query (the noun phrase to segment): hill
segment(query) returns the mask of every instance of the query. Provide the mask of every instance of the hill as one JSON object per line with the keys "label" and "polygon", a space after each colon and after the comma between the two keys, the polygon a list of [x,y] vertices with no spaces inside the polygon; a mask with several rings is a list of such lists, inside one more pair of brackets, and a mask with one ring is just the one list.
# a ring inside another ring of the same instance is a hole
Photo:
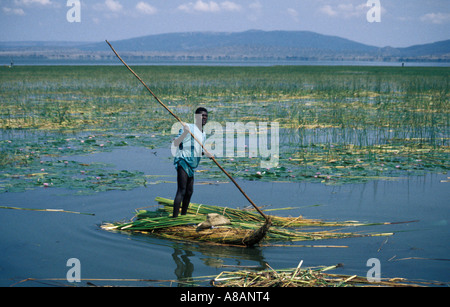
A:
{"label": "hill", "polygon": [[[360,43],[339,37],[324,35],[307,31],[269,31],[251,30],[243,32],[193,32],[152,35],[111,42],[115,48],[124,58],[136,62],[149,62],[161,60],[170,61],[188,61],[192,60],[203,61],[221,61],[230,60],[245,61],[249,60],[262,61],[292,60],[317,61],[323,60],[336,61],[350,60],[383,61],[450,61],[450,40],[429,44],[400,48],[387,47],[381,48]],[[55,60],[114,61],[114,56],[105,42],[92,43],[56,42],[0,42],[0,58],[28,59],[32,58],[37,59]]]}
{"label": "hill", "polygon": [[[159,51],[180,52],[230,48],[267,48],[290,49],[325,50],[336,51],[351,51],[355,52],[366,51],[373,51],[379,48],[369,46],[338,37],[322,35],[317,33],[305,31],[270,31],[270,32],[255,30],[235,33],[219,32],[202,32],[176,33],[146,36],[114,42],[115,46],[123,51]],[[94,50],[101,50],[103,45],[94,44],[83,48]]]}

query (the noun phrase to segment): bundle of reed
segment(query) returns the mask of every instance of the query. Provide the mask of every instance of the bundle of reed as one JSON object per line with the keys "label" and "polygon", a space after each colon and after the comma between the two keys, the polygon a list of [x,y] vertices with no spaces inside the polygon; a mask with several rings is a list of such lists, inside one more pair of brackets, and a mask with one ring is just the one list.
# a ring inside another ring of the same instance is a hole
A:
{"label": "bundle of reed", "polygon": [[185,215],[176,218],[172,218],[168,216],[152,217],[142,218],[137,220],[124,223],[106,223],[102,225],[102,228],[106,230],[118,230],[141,231],[150,231],[163,229],[192,224],[197,224],[203,222],[205,219],[201,216],[189,215]]}
{"label": "bundle of reed", "polygon": [[[222,226],[210,229],[199,230],[197,227],[190,225],[160,229],[156,229],[152,231],[141,231],[141,233],[151,233],[165,238],[172,239],[184,240],[232,245],[249,245],[242,243],[247,241],[251,235],[261,227],[257,224],[245,223],[233,223],[229,226]],[[275,242],[288,241],[292,242],[331,239],[338,239],[365,236],[388,236],[393,233],[373,234],[361,234],[346,232],[325,231],[303,232],[292,230],[279,229],[273,226],[266,232],[265,242]]]}
{"label": "bundle of reed", "polygon": [[204,217],[196,215],[185,215],[180,217],[174,218],[168,216],[151,218],[151,217],[144,218],[124,223],[104,223],[100,228],[110,231],[127,231],[138,232],[144,234],[153,234],[165,238],[178,240],[182,240],[220,244],[246,246],[252,246],[258,243],[265,237],[269,230],[270,224],[265,222],[262,226],[255,223],[247,225],[247,227],[234,223],[228,226],[223,226],[207,229],[200,229],[196,226],[201,222],[206,221]]}
{"label": "bundle of reed", "polygon": [[[197,215],[205,215],[209,213],[217,213],[227,217],[233,222],[242,222],[259,223],[264,222],[264,218],[253,210],[243,210],[226,207],[207,205],[202,204],[190,203],[188,210],[188,214]],[[352,226],[357,226],[368,225],[355,221],[330,222],[314,219],[306,219],[301,216],[297,217],[283,217],[270,215],[272,226],[281,227],[301,227],[312,226],[329,227]],[[158,210],[161,212],[165,212],[168,214],[173,211],[173,200],[160,197],[156,197],[155,201],[164,206]],[[156,215],[152,212],[143,210],[137,213],[137,219]]]}
{"label": "bundle of reed", "polygon": [[[259,223],[260,222],[264,222],[264,218],[262,216],[251,211],[235,209],[226,207],[198,204],[194,203],[190,203],[187,213],[193,215],[206,215],[210,213],[217,213],[222,215],[228,218],[232,221],[251,222]],[[164,206],[159,210],[167,212],[173,212],[173,200],[160,197],[156,197],[155,199],[159,204]],[[143,212],[139,212],[137,216],[139,218],[149,213]]]}
{"label": "bundle of reed", "polygon": [[201,242],[205,242],[217,244],[236,245],[242,246],[243,245],[248,245],[247,242],[256,230],[233,227],[221,227],[210,229],[197,230],[196,226],[179,226],[167,229],[154,231],[154,233],[164,238],[179,240],[185,240]]}
{"label": "bundle of reed", "polygon": [[[223,207],[195,204],[191,203],[187,214],[176,218],[171,217],[173,201],[159,197],[155,199],[164,206],[155,211],[139,210],[135,216],[136,220],[123,223],[108,223],[101,226],[104,230],[132,231],[147,234],[153,234],[164,238],[221,244],[251,246],[261,241],[264,236],[266,241],[300,241],[344,238],[366,236],[383,236],[392,235],[392,233],[360,234],[361,233],[342,232],[338,230],[326,230],[320,229],[300,231],[292,226],[348,226],[347,222],[341,223],[331,223],[299,218],[284,218],[270,215],[270,219],[275,221],[270,228],[268,222],[261,226],[262,219],[253,212]],[[218,213],[225,216],[231,221],[229,225],[200,230],[197,225],[205,220],[209,213]],[[352,227],[357,223],[351,223]]]}
{"label": "bundle of reed", "polygon": [[245,270],[230,272],[222,272],[210,282],[215,287],[422,287],[435,284],[431,282],[415,282],[400,278],[381,279],[378,281],[369,282],[367,277],[362,277],[355,275],[333,274],[325,273],[326,271],[334,269],[341,265],[337,265],[326,267],[300,269],[302,261],[297,268],[277,270],[271,268],[261,271],[255,271]]}

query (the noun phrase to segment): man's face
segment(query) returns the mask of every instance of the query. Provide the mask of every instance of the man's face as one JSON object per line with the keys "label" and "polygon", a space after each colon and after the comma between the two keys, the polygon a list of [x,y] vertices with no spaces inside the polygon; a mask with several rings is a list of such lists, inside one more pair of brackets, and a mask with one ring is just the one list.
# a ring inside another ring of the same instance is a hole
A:
{"label": "man's face", "polygon": [[206,125],[208,118],[208,113],[204,111],[203,111],[199,114],[195,114],[196,123],[201,121],[202,125],[202,126]]}

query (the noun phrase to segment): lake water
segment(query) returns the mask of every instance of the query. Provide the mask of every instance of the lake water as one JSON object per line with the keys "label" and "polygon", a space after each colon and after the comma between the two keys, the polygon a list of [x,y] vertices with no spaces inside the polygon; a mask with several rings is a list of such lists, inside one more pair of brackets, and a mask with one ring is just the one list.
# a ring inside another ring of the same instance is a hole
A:
{"label": "lake water", "polygon": [[[324,60],[320,61],[283,60],[212,60],[208,61],[196,60],[180,60],[166,61],[162,60],[142,61],[124,58],[127,64],[134,66],[146,65],[155,66],[253,66],[257,67],[264,66],[275,66],[282,65],[291,66],[295,65],[306,66],[393,66],[401,67],[403,62],[404,67],[450,67],[450,62],[404,62],[362,61],[328,61]],[[109,60],[65,60],[33,59],[25,58],[23,59],[18,59],[14,65],[19,66],[32,66],[51,65],[62,66],[93,65],[97,66],[106,65],[123,65],[117,59]],[[0,55],[0,65],[9,65],[11,60],[10,56],[6,57]]]}
{"label": "lake water", "polygon": [[[391,237],[364,237],[344,239],[300,242],[284,247],[265,246],[252,248],[222,247],[165,240],[149,236],[109,232],[100,229],[99,224],[132,218],[135,208],[154,206],[156,196],[172,198],[176,191],[175,176],[169,149],[152,149],[129,147],[109,152],[73,157],[69,159],[88,163],[98,161],[115,164],[117,169],[140,170],[150,175],[162,175],[155,180],[167,179],[168,183],[152,184],[129,191],[109,191],[92,195],[74,196],[72,191],[53,188],[41,188],[21,193],[0,193],[0,205],[30,208],[54,208],[95,214],[95,216],[64,213],[9,210],[0,210],[0,286],[9,286],[27,278],[66,278],[68,258],[80,259],[82,279],[131,279],[176,280],[180,278],[216,275],[225,270],[236,270],[240,266],[265,267],[265,262],[275,269],[295,267],[303,259],[303,267],[345,264],[334,273],[366,276],[368,269],[366,263],[369,258],[379,258],[381,265],[381,277],[402,277],[414,280],[420,279],[450,282],[450,224],[449,205],[450,193],[448,175],[430,174],[425,176],[404,178],[394,181],[373,181],[368,183],[328,186],[318,183],[284,183],[249,181],[238,182],[256,204],[280,208],[295,206],[300,208],[276,213],[280,214],[337,221],[354,220],[365,222],[395,222],[419,220],[413,223],[362,227],[352,231],[395,232]],[[196,185],[192,202],[243,208],[249,204],[231,183]],[[171,285],[171,282],[91,281],[100,285]],[[347,248],[300,247],[299,245],[339,245]],[[38,286],[44,284],[28,281],[16,286]],[[68,284],[64,280],[52,284]]]}

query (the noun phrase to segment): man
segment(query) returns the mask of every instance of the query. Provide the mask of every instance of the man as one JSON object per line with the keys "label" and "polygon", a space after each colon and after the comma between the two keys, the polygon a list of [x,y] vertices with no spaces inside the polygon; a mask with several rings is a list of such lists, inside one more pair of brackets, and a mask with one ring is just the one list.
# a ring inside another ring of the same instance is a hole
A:
{"label": "man", "polygon": [[192,194],[193,194],[194,176],[194,172],[199,164],[203,151],[201,146],[193,137],[190,132],[194,135],[196,139],[204,143],[206,139],[206,135],[203,131],[203,126],[207,123],[208,117],[208,113],[206,109],[200,106],[195,112],[195,124],[185,124],[183,129],[180,129],[179,135],[174,140],[174,144],[177,150],[174,160],[174,164],[177,172],[177,191],[174,201],[173,218],[177,217],[179,214],[181,204],[182,204],[181,215],[186,215]]}

